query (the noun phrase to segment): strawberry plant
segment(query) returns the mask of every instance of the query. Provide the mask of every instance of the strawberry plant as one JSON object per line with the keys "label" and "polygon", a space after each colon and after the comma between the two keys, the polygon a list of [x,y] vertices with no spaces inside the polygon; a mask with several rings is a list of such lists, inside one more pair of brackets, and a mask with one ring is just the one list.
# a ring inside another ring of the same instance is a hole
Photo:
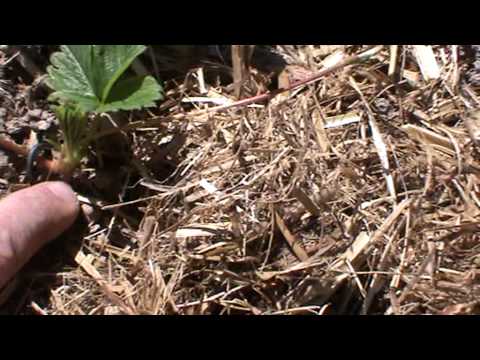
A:
{"label": "strawberry plant", "polygon": [[145,46],[141,45],[62,45],[59,52],[53,54],[51,58],[51,64],[47,69],[48,76],[46,82],[53,92],[48,99],[59,104],[55,108],[60,125],[62,143],[54,145],[61,152],[55,171],[68,175],[77,167],[84,156],[91,140],[98,137],[88,126],[88,118],[90,114],[96,115],[101,113],[132,110],[155,106],[155,102],[163,98],[163,89],[152,76],[126,76],[126,71],[137,57],[145,51]]}
{"label": "strawberry plant", "polygon": [[86,113],[81,110],[78,106],[72,103],[68,103],[54,107],[57,118],[59,119],[61,142],[59,143],[50,142],[60,155],[56,160],[55,165],[55,171],[68,175],[78,166],[86,154],[89,142],[88,131],[88,118]]}

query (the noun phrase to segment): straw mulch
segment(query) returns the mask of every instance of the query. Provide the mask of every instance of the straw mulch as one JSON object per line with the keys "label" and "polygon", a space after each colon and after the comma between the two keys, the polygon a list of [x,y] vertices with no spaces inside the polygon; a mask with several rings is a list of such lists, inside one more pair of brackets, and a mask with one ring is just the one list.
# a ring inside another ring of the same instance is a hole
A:
{"label": "straw mulch", "polygon": [[[378,53],[363,62],[344,66],[314,82],[281,94],[268,101],[209,113],[200,110],[233,101],[234,89],[228,84],[205,82],[210,67],[190,71],[183,82],[170,83],[167,98],[174,102],[165,112],[150,114],[144,126],[131,134],[134,151],[142,176],[125,180],[115,198],[97,203],[79,191],[88,224],[79,246],[57,246],[53,251],[62,254],[52,270],[27,272],[28,285],[10,301],[9,310],[49,314],[479,314],[480,276],[480,244],[478,235],[480,156],[478,152],[480,118],[475,111],[480,103],[476,67],[477,47],[453,46],[384,46]],[[368,46],[275,46],[275,51],[289,64],[280,76],[280,84],[311,76],[351,55],[362,53]],[[244,98],[264,91],[270,85],[253,66],[250,79],[242,89]],[[67,241],[79,233],[69,232]],[[45,291],[44,278],[51,279]]]}

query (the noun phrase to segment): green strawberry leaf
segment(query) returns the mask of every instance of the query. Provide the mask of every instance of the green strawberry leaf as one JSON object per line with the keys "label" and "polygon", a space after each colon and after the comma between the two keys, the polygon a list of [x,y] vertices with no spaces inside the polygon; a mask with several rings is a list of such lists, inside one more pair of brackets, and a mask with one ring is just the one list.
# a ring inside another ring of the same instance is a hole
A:
{"label": "green strawberry leaf", "polygon": [[[104,105],[100,107],[99,112],[107,112],[121,110],[133,110],[138,108],[138,104],[142,104],[143,107],[150,107],[155,106],[155,101],[163,98],[160,86],[154,78],[150,76],[143,76],[139,77],[136,77],[124,79],[120,79],[113,87]],[[160,97],[155,96],[155,97],[151,94],[160,94]]]}
{"label": "green strawberry leaf", "polygon": [[153,106],[155,101],[162,99],[162,89],[155,79],[149,76],[141,78],[125,79],[122,76],[138,55],[144,52],[146,46],[140,45],[61,45],[61,51],[52,55],[51,64],[47,70],[48,74],[47,83],[55,92],[51,95],[51,100],[58,100],[62,102],[75,101],[84,112],[96,112],[138,109],[147,106]]}

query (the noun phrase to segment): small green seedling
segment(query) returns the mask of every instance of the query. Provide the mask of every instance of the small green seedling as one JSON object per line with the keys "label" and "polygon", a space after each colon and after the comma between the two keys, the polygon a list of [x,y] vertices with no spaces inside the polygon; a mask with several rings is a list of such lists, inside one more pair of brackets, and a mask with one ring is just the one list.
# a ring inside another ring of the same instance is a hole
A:
{"label": "small green seedling", "polygon": [[137,57],[145,51],[146,47],[142,45],[62,45],[59,52],[53,54],[51,58],[51,64],[47,69],[48,74],[46,82],[54,91],[48,99],[59,104],[55,108],[60,125],[62,144],[55,147],[60,150],[59,164],[54,168],[60,173],[69,174],[77,167],[84,156],[91,140],[98,137],[88,128],[88,114],[98,114],[110,112],[133,110],[154,106],[156,101],[163,99],[163,89],[152,76],[126,76],[126,71]]}

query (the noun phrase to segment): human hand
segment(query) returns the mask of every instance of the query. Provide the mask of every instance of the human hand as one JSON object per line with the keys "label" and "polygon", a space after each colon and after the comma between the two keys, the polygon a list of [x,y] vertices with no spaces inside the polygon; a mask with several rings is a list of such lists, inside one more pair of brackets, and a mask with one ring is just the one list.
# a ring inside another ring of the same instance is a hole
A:
{"label": "human hand", "polygon": [[14,193],[0,201],[0,291],[31,258],[34,254],[50,241],[59,236],[73,224],[79,212],[79,206],[77,198],[70,186],[62,182],[45,182]]}

